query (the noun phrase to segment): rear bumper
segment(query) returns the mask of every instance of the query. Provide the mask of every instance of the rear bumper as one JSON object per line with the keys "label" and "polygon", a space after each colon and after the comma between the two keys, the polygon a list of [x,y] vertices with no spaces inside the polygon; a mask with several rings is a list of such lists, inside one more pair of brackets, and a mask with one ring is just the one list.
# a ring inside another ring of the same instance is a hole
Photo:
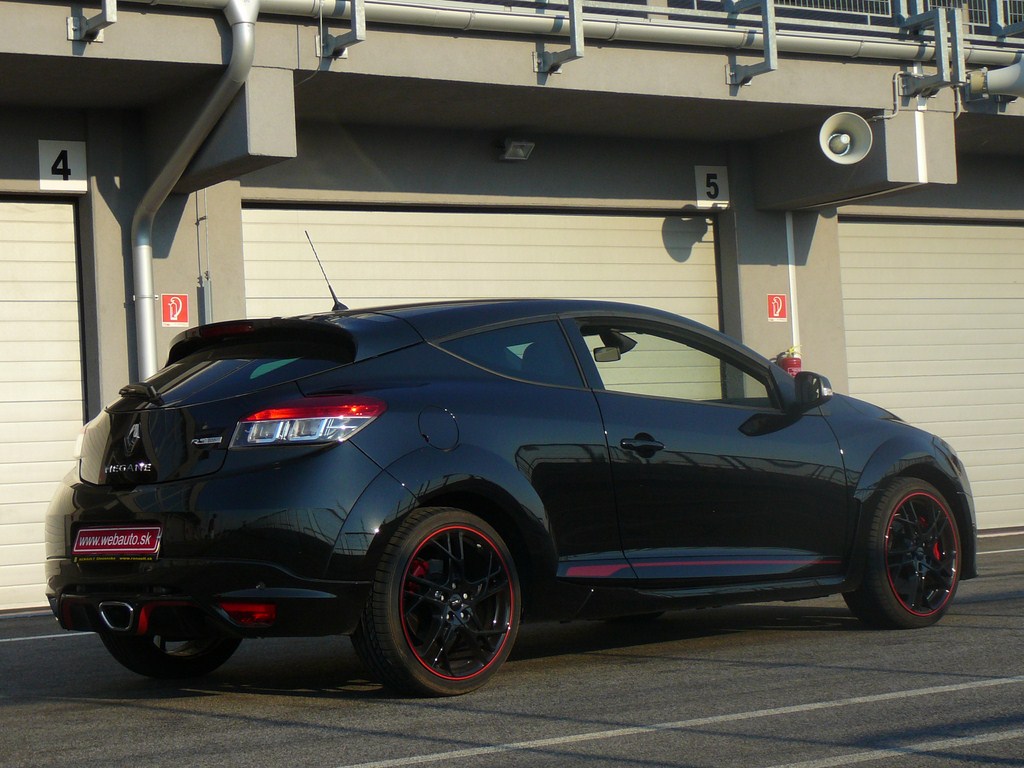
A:
{"label": "rear bumper", "polygon": [[[230,456],[220,474],[141,486],[96,486],[80,481],[76,472],[68,476],[55,493],[46,516],[46,590],[54,616],[66,629],[158,635],[180,639],[216,633],[238,637],[313,636],[353,633],[369,595],[368,577],[353,570],[326,575],[349,510],[364,490],[382,471],[355,447],[344,444],[329,448],[240,451]],[[73,558],[73,545],[80,530],[108,531],[154,529],[160,538],[157,551],[137,555],[131,551],[100,551]],[[257,616],[239,616],[238,603],[255,607]]]}
{"label": "rear bumper", "polygon": [[[170,559],[130,565],[117,573],[118,563],[86,573],[72,559],[47,560],[47,595],[54,615],[64,629],[145,635],[151,634],[182,639],[216,633],[238,637],[313,636],[353,633],[369,594],[370,585],[365,582],[324,582],[299,578],[273,565],[243,561],[181,560]],[[272,606],[273,619],[262,616],[239,619],[238,606]]]}

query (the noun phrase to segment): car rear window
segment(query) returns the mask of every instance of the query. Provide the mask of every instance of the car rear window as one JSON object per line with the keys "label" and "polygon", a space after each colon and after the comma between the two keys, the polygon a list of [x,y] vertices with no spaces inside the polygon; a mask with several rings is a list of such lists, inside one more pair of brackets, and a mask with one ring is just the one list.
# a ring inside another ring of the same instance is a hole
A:
{"label": "car rear window", "polygon": [[489,330],[449,340],[440,344],[444,349],[474,364],[500,374],[539,383],[578,387],[583,384],[580,372],[560,326],[555,321],[544,321]]}
{"label": "car rear window", "polygon": [[148,380],[164,404],[211,401],[256,391],[331,369],[352,361],[351,347],[320,341],[301,341],[228,339],[196,351],[171,364]]}

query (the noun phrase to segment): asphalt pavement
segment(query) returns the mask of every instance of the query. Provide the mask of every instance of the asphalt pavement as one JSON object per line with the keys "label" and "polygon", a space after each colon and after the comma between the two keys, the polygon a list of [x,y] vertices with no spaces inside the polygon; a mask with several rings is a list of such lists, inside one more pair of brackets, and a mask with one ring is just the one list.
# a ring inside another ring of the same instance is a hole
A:
{"label": "asphalt pavement", "polygon": [[1024,766],[1024,535],[982,539],[981,578],[962,583],[955,604],[941,623],[926,630],[886,632],[866,629],[849,615],[841,598],[673,613],[647,623],[586,623],[526,625],[511,658],[487,688],[453,700],[396,697],[369,679],[346,638],[247,641],[226,665],[206,679],[184,683],[147,680],[124,669],[110,658],[95,635],[63,632],[50,617],[38,613],[0,616],[0,766],[21,766],[324,766],[332,768],[408,766],[565,768],[571,766],[639,768],[725,766],[751,768]]}

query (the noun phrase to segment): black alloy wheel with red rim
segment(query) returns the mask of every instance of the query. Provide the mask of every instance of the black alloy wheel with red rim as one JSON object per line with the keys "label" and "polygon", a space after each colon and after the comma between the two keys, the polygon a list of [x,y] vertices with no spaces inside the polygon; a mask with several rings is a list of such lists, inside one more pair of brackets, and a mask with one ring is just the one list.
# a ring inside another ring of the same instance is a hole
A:
{"label": "black alloy wheel with red rim", "polygon": [[511,556],[499,534],[479,518],[461,510],[449,508],[419,509],[407,518],[385,550],[359,630],[352,636],[356,649],[373,672],[389,686],[411,693],[433,695],[457,695],[481,687],[507,658],[519,628],[519,583]]}
{"label": "black alloy wheel with red rim", "polygon": [[955,522],[943,503],[934,495],[924,492],[913,492],[897,506],[890,519],[886,533],[887,573],[893,593],[907,611],[917,616],[927,616],[941,610],[949,600],[957,582],[957,556],[959,551]]}
{"label": "black alloy wheel with red rim", "polygon": [[887,628],[913,628],[927,626],[939,620],[947,609],[958,586],[961,554],[956,520],[939,491],[926,482],[913,478],[903,478],[890,485],[882,494],[876,507],[868,537],[868,562],[863,585],[856,591],[845,595],[848,605],[858,617],[870,625]]}

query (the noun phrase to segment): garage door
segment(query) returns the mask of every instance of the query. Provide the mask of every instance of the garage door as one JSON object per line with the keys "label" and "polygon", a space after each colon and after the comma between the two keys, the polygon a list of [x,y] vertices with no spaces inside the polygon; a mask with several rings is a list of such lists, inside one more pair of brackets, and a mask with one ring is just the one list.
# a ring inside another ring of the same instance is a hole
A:
{"label": "garage door", "polygon": [[74,210],[71,204],[0,201],[0,321],[4,330],[0,343],[0,610],[38,607],[46,604],[43,588],[43,521],[46,507],[59,479],[73,466],[71,455],[83,418]]}
{"label": "garage door", "polygon": [[840,225],[841,266],[851,393],[882,405],[907,420],[949,440],[967,465],[977,504],[979,527],[989,529],[1024,526],[1024,253],[1024,227],[980,224],[843,220]]}
{"label": "garage door", "polygon": [[495,213],[382,212],[322,210],[249,209],[242,212],[247,310],[250,317],[289,315],[328,310],[332,302],[306,237],[307,230],[341,301],[353,308],[396,302],[489,297],[567,297],[636,301],[683,314],[716,328],[719,324],[717,281],[712,227],[710,220],[657,217]]}

